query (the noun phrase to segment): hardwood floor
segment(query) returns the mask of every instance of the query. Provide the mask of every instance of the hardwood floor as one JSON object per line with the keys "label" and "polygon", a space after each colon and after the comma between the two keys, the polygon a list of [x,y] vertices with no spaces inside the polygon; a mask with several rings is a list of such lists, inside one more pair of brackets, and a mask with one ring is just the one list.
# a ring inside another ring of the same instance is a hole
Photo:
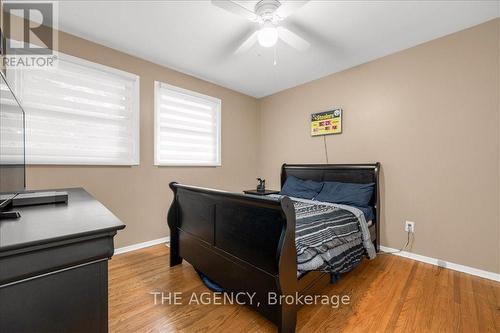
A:
{"label": "hardwood floor", "polygon": [[[353,271],[343,276],[339,282],[326,288],[324,295],[350,295],[350,305],[342,305],[336,309],[328,305],[306,305],[298,312],[297,332],[500,332],[500,283],[391,255],[382,255],[371,261],[366,260]],[[192,266],[184,261],[182,265],[170,269],[168,263],[168,248],[164,244],[128,253],[114,256],[109,265],[109,332],[276,332],[276,327],[248,307],[239,305],[206,305],[188,304],[193,292],[198,297],[208,290],[200,281]],[[182,305],[162,305],[158,294],[156,306],[151,292],[163,292],[165,297],[170,292],[183,292]]]}

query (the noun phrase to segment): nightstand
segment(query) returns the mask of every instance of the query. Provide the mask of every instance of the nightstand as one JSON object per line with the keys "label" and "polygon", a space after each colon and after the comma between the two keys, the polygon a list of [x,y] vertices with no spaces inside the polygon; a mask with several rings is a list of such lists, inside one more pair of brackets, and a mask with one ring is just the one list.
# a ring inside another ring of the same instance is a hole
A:
{"label": "nightstand", "polygon": [[257,195],[266,195],[275,194],[279,194],[280,191],[278,190],[265,190],[264,192],[260,192],[255,189],[251,189],[253,190],[246,190],[242,191],[246,194]]}

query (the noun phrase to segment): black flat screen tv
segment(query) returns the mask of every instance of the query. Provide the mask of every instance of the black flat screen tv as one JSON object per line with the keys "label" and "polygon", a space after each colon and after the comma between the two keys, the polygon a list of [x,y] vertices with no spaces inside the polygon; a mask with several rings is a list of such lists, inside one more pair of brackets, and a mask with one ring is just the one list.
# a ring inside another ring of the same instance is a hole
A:
{"label": "black flat screen tv", "polygon": [[8,209],[13,198],[19,193],[25,190],[25,115],[24,111],[15,95],[11,89],[3,73],[0,71],[0,213]]}

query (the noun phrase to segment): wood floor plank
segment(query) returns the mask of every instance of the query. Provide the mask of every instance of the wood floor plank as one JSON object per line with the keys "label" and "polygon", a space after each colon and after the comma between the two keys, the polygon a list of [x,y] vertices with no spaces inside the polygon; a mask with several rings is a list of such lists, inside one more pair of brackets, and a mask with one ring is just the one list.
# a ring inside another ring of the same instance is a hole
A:
{"label": "wood floor plank", "polygon": [[[337,307],[322,304],[303,306],[298,313],[297,332],[482,332],[500,332],[500,283],[391,255],[382,255],[371,261],[365,260],[357,268],[341,277],[340,281],[327,287],[322,293],[331,297],[346,295],[350,296],[350,304]],[[172,268],[168,266],[169,250],[164,244],[114,256],[109,265],[109,332],[231,332],[243,332],[262,333],[276,332],[276,326],[247,306],[235,305],[217,305],[189,304],[189,297],[184,296],[180,305],[155,303],[153,292],[162,292],[166,295],[175,292],[181,292],[185,295],[213,294],[203,285],[193,267],[187,263]]]}

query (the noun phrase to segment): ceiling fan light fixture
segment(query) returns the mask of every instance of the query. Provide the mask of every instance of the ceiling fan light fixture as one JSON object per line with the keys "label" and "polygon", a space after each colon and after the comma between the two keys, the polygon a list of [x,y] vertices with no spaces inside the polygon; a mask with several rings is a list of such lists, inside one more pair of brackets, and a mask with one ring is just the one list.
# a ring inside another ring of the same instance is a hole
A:
{"label": "ceiling fan light fixture", "polygon": [[275,45],[278,39],[278,31],[276,27],[271,23],[265,23],[263,27],[259,30],[258,35],[258,40],[259,44],[263,47],[271,47]]}

